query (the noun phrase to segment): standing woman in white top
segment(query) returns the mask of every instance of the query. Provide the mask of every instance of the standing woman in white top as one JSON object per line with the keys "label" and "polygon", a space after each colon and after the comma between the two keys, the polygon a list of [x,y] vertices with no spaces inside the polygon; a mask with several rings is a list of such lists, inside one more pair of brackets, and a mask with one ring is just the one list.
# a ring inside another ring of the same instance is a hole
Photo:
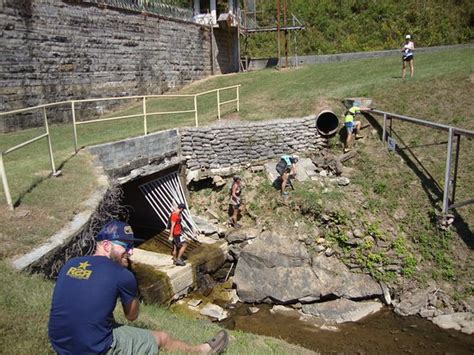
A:
{"label": "standing woman in white top", "polygon": [[414,44],[411,40],[411,35],[407,34],[409,35],[406,35],[406,39],[404,44],[401,50],[402,52],[402,79],[404,79],[406,74],[406,63],[408,62],[410,66],[410,78],[413,78],[414,74],[414,61],[413,52],[415,48]]}

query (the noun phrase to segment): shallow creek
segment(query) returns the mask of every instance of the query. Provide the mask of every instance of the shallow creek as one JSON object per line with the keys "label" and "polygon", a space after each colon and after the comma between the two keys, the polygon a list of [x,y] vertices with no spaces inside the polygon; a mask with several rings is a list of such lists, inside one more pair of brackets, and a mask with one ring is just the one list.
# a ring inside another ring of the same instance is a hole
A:
{"label": "shallow creek", "polygon": [[362,354],[383,353],[389,354],[396,353],[427,354],[474,354],[474,337],[452,330],[443,330],[432,323],[419,317],[400,317],[387,308],[358,322],[338,325],[336,331],[323,330],[305,321],[300,321],[298,316],[275,313],[270,313],[271,305],[260,305],[257,313],[249,315],[248,309],[249,305],[239,303],[235,309],[231,311],[232,316],[219,323],[224,327],[283,339],[290,343],[297,344],[323,354],[332,353]]}

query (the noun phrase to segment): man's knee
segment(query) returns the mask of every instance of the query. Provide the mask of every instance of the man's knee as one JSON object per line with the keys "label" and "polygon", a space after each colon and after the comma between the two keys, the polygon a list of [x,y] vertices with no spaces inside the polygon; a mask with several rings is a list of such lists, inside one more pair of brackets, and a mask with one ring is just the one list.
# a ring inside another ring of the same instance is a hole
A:
{"label": "man's knee", "polygon": [[152,331],[152,333],[159,348],[160,347],[166,347],[169,343],[171,338],[168,333],[160,331]]}

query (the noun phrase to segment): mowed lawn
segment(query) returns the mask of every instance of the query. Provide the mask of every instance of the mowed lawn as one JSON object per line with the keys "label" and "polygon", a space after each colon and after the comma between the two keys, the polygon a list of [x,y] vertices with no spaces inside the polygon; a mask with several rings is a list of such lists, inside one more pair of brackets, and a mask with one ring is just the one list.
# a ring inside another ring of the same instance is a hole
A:
{"label": "mowed lawn", "polygon": [[[415,79],[402,80],[399,55],[393,57],[309,66],[279,71],[271,69],[255,72],[212,77],[184,88],[178,93],[197,93],[217,88],[241,84],[241,109],[238,117],[242,120],[258,120],[306,116],[327,108],[342,116],[344,109],[340,101],[346,97],[363,96],[372,97],[377,109],[450,124],[474,131],[474,119],[471,106],[474,82],[473,69],[473,49],[416,54]],[[51,126],[56,165],[62,169],[62,176],[57,178],[50,177],[46,141],[39,141],[4,158],[14,201],[18,204],[15,212],[8,211],[3,190],[0,194],[0,239],[3,243],[1,258],[8,259],[30,250],[41,243],[70,220],[82,208],[81,203],[96,187],[92,158],[84,151],[77,155],[71,155],[74,149],[71,124]],[[45,332],[53,283],[38,276],[18,275],[4,260],[0,264],[0,277],[2,284],[0,299],[2,306],[0,352],[6,354],[52,353]],[[186,319],[154,306],[144,306],[138,326],[166,329],[188,341],[197,342],[205,340],[218,329],[216,325]],[[420,150],[442,136],[410,126],[399,126],[407,144],[419,153],[427,167],[431,169],[436,178],[443,178],[443,158],[445,145],[428,145],[428,150]],[[134,120],[86,125],[79,128],[80,146],[100,143],[142,134],[142,120]],[[303,353],[303,351],[275,339],[232,331],[233,341],[228,354],[291,353]],[[468,141],[462,147],[462,163],[460,167],[458,196],[468,196],[474,181],[471,176],[474,169],[472,155],[472,142]],[[194,115],[176,115],[172,117],[155,117],[150,124],[152,131],[179,126],[194,124]],[[2,135],[0,146],[2,151],[40,133],[40,128]],[[206,123],[216,119],[215,97],[208,95],[200,100],[200,122]],[[189,104],[171,100],[166,109],[186,110]],[[117,114],[140,112],[140,103],[134,103]],[[222,119],[236,119],[231,103]],[[148,103],[147,110],[151,112],[164,104],[156,101]],[[377,180],[384,177],[376,168],[364,166],[366,170],[377,174]],[[471,206],[463,210],[463,216],[473,215]],[[371,156],[365,152],[366,165],[371,164]],[[340,144],[334,143],[334,149],[340,149]],[[400,178],[394,173],[393,181]]]}

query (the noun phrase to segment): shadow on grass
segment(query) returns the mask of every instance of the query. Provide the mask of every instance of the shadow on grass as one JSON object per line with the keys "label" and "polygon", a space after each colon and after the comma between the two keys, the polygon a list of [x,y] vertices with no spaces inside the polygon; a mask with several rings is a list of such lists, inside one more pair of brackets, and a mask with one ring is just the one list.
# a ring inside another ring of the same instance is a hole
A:
{"label": "shadow on grass", "polygon": [[[20,193],[18,197],[13,203],[14,208],[16,208],[20,206],[22,201],[25,197],[26,195],[30,193],[37,187],[46,180],[52,177],[58,177],[61,175],[54,176],[52,172],[46,176],[39,178],[35,179],[35,181],[24,191]],[[56,167],[56,171],[57,173],[61,171],[67,162],[68,162],[74,157],[78,154],[76,153],[72,153],[67,157]]]}
{"label": "shadow on grass", "polygon": [[[436,209],[443,200],[444,188],[437,182],[429,171],[417,157],[413,151],[402,139],[397,133],[392,130],[392,133],[396,136],[398,141],[405,147],[403,148],[396,147],[397,153],[404,161],[407,165],[416,175],[419,178],[432,206]],[[466,245],[471,249],[474,249],[474,244],[473,233],[468,225],[457,211],[454,209],[450,211],[454,216],[453,226]],[[378,133],[381,140],[382,138],[383,128],[375,118],[368,113],[364,113],[364,115],[367,120]],[[436,225],[436,219],[432,217],[432,223]],[[445,142],[441,142],[437,144],[445,144]]]}

